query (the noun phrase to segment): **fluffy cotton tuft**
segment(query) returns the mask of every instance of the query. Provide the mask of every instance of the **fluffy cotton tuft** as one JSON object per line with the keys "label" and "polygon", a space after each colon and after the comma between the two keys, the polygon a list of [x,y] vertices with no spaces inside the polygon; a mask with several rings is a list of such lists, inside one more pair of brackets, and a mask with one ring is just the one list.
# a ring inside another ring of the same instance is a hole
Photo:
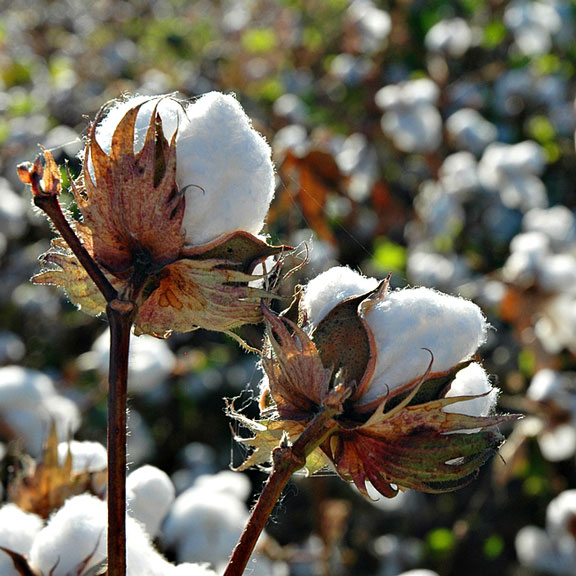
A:
{"label": "fluffy cotton tuft", "polygon": [[186,208],[183,225],[188,243],[195,245],[205,244],[223,235],[239,230],[257,234],[261,231],[274,191],[274,170],[271,158],[271,149],[263,137],[253,129],[250,119],[234,96],[211,91],[188,106],[186,110],[189,122],[179,133],[177,148],[177,180],[180,188],[186,190]]}
{"label": "fluffy cotton tuft", "polygon": [[[5,504],[0,510],[0,546],[4,547],[19,554],[28,555],[30,551],[33,541],[36,535],[41,529],[43,525],[43,520],[35,514],[25,512],[14,504]],[[0,551],[0,573],[4,576],[18,576],[10,557]]]}
{"label": "fluffy cotton tuft", "polygon": [[128,474],[126,485],[129,514],[141,523],[150,537],[154,538],[159,534],[161,524],[168,512],[175,498],[175,488],[167,474],[154,466],[145,465]]}
{"label": "fluffy cotton tuft", "polygon": [[75,473],[87,472],[95,472],[107,469],[107,451],[105,447],[98,442],[72,440],[69,442],[61,442],[58,446],[58,453],[60,464],[62,465],[67,456],[69,450],[72,457],[72,468]]}
{"label": "fluffy cotton tuft", "polygon": [[333,267],[314,278],[307,285],[301,303],[308,316],[309,322],[315,326],[339,303],[346,299],[363,294],[376,288],[379,282],[375,279],[365,277],[347,267]]}
{"label": "fluffy cotton tuft", "polygon": [[467,396],[477,396],[476,398],[452,404],[444,408],[445,412],[485,417],[490,415],[494,410],[498,397],[499,390],[491,385],[488,376],[482,367],[478,363],[473,363],[458,372],[454,380],[451,385],[446,397]]}
{"label": "fluffy cotton tuft", "polygon": [[387,394],[387,392],[416,380],[423,376],[432,359],[432,373],[443,372],[470,358],[485,340],[487,327],[486,321],[479,307],[469,301],[437,292],[427,288],[416,288],[392,292],[366,313],[366,319],[373,333],[378,352],[372,382],[361,402],[369,403]]}

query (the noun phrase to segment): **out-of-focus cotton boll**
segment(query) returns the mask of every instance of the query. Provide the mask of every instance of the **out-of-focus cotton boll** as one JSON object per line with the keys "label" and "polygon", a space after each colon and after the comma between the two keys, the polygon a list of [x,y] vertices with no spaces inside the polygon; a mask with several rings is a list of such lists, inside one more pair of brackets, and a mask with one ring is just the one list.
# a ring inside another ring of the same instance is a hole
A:
{"label": "out-of-focus cotton boll", "polygon": [[58,446],[58,453],[60,464],[64,463],[69,451],[72,457],[72,469],[74,473],[89,472],[95,472],[107,469],[107,451],[105,447],[98,442],[72,440],[69,442],[61,442]]}
{"label": "out-of-focus cotton boll", "polygon": [[542,289],[546,291],[555,293],[562,292],[571,292],[576,294],[576,257],[572,254],[557,254],[551,256],[542,263],[539,276],[539,284]]}
{"label": "out-of-focus cotton boll", "polygon": [[518,531],[515,540],[515,547],[517,556],[521,565],[537,571],[557,576],[571,576],[573,573],[573,569],[576,564],[576,554],[564,553],[558,549],[545,530],[535,526],[525,526]]}
{"label": "out-of-focus cotton boll", "polygon": [[437,576],[439,575],[435,572],[431,570],[425,569],[414,569],[400,574],[397,576]]}
{"label": "out-of-focus cotton boll", "polygon": [[8,239],[15,239],[21,237],[25,232],[28,226],[27,219],[27,204],[25,200],[13,190],[8,180],[4,178],[0,178],[0,197],[2,200],[0,203],[0,229],[3,235]]}
{"label": "out-of-focus cotton boll", "polygon": [[308,116],[307,110],[305,105],[298,95],[287,93],[280,96],[274,103],[273,110],[276,115],[287,120],[291,123],[299,124],[303,123],[307,120]]}
{"label": "out-of-focus cotton boll", "polygon": [[150,537],[154,538],[159,534],[161,524],[168,512],[175,498],[175,491],[174,486],[166,473],[153,466],[145,465],[130,473],[127,478],[126,486],[129,514],[141,523]]}
{"label": "out-of-focus cotton boll", "polygon": [[376,52],[385,49],[388,36],[391,30],[391,18],[388,13],[378,7],[370,0],[353,0],[350,5],[346,13],[346,19],[348,23],[354,26],[356,31],[359,36],[359,47],[360,51],[368,53]]}
{"label": "out-of-focus cotton boll", "polygon": [[207,562],[216,568],[226,561],[234,547],[248,517],[248,511],[244,502],[234,493],[228,493],[219,489],[215,491],[211,490],[210,480],[218,475],[208,477],[201,486],[194,485],[176,498],[163,527],[163,540],[169,547],[174,549],[178,562],[193,562],[200,561]]}
{"label": "out-of-focus cotton boll", "polygon": [[458,287],[470,278],[470,270],[463,258],[458,255],[454,254],[445,255],[425,250],[417,249],[409,252],[407,263],[407,275],[411,284],[435,288],[447,292],[457,291]]}
{"label": "out-of-focus cotton boll", "polygon": [[375,98],[377,104],[384,112],[381,122],[382,130],[393,142],[398,149],[404,152],[429,152],[437,149],[442,139],[442,119],[436,107],[436,103],[439,96],[439,87],[430,79],[418,79],[395,85],[386,86],[378,91]]}
{"label": "out-of-focus cotton boll", "polygon": [[2,365],[20,361],[24,356],[26,352],[25,344],[20,337],[12,332],[6,331],[0,331],[0,363]]}
{"label": "out-of-focus cotton boll", "polygon": [[479,163],[478,173],[482,184],[485,188],[498,192],[502,202],[506,207],[527,211],[534,208],[545,208],[548,204],[547,192],[544,185],[538,176],[543,172],[546,162],[543,148],[530,140],[513,145],[494,143],[487,147]]}
{"label": "out-of-focus cotton boll", "polygon": [[[43,527],[43,520],[35,514],[25,512],[14,504],[6,504],[0,508],[0,546],[4,547],[14,552],[28,556],[33,542],[36,535]],[[0,573],[3,576],[19,576],[15,568],[11,558],[2,551],[0,554]]]}
{"label": "out-of-focus cotton boll", "polygon": [[303,157],[308,152],[310,144],[309,143],[307,131],[304,126],[297,124],[291,124],[282,128],[276,132],[273,142],[273,147],[275,154],[282,155],[291,150],[297,157]]}
{"label": "out-of-focus cotton boll", "polygon": [[425,47],[432,52],[444,54],[451,57],[456,58],[462,57],[470,48],[473,42],[473,33],[468,23],[463,18],[452,18],[443,20],[433,26],[426,35],[425,40]]}
{"label": "out-of-focus cotton boll", "polygon": [[476,159],[472,153],[466,151],[462,151],[450,155],[445,158],[439,170],[439,181],[442,187],[448,194],[452,194],[461,200],[469,199],[472,194],[478,191],[480,187],[480,183],[478,175],[478,165]]}
{"label": "out-of-focus cotton boll", "polygon": [[13,432],[17,438],[23,442],[25,450],[34,456],[40,453],[51,424],[55,423],[58,436],[62,441],[76,431],[80,424],[80,415],[76,404],[67,398],[61,396],[56,392],[53,381],[46,375],[37,371],[17,366],[0,367],[0,417]]}
{"label": "out-of-focus cotton boll", "polygon": [[358,202],[362,202],[368,199],[378,175],[378,161],[376,152],[369,142],[365,135],[358,133],[354,133],[345,139],[336,154],[335,158],[338,165],[343,173],[349,175],[348,193],[352,200]]}
{"label": "out-of-focus cotton boll", "polygon": [[428,236],[435,237],[451,237],[460,232],[465,221],[465,215],[464,210],[461,204],[454,195],[448,195],[439,183],[431,180],[425,182],[421,185],[419,193],[414,201],[414,207],[420,219],[425,225],[427,230]]}
{"label": "out-of-focus cotton boll", "polygon": [[548,53],[552,46],[555,35],[559,33],[563,26],[562,19],[554,3],[529,0],[514,0],[507,5],[504,14],[504,22],[507,28],[513,32],[516,45],[521,53],[528,56],[536,56]]}
{"label": "out-of-focus cotton boll", "polygon": [[343,83],[349,86],[356,86],[362,83],[366,78],[372,67],[371,61],[367,57],[357,56],[347,53],[340,53],[331,60],[329,70],[331,75]]}
{"label": "out-of-focus cotton boll", "polygon": [[[138,336],[131,335],[130,344],[128,382],[129,391],[136,394],[150,392],[162,385],[171,374],[176,364],[176,357],[170,349],[166,340],[159,339],[146,335]],[[84,369],[97,369],[103,377],[107,377],[109,367],[110,333],[108,328],[95,341],[90,352],[82,356],[79,362]]]}
{"label": "out-of-focus cotton boll", "polygon": [[480,154],[490,144],[496,141],[498,136],[498,131],[495,125],[488,121],[476,110],[469,108],[463,108],[450,116],[446,122],[446,129],[449,135],[457,146],[462,149],[467,150],[475,154]]}
{"label": "out-of-focus cotton boll", "polygon": [[545,209],[534,209],[527,212],[523,218],[523,227],[528,232],[538,232],[547,236],[550,240],[552,249],[558,251],[565,249],[573,249],[576,242],[576,219],[573,211],[562,205],[558,205]]}
{"label": "out-of-focus cotton boll", "polygon": [[176,566],[170,571],[167,574],[167,576],[217,576],[216,572],[209,568],[208,565],[200,564],[187,563],[183,563]]}
{"label": "out-of-focus cotton boll", "polygon": [[511,253],[502,270],[503,280],[522,286],[527,286],[533,283],[537,280],[541,265],[550,254],[548,238],[543,234],[538,232],[532,232],[528,233],[522,233],[515,236],[510,245],[510,249]]}
{"label": "out-of-focus cotton boll", "polygon": [[556,354],[565,348],[572,351],[576,351],[576,296],[573,294],[560,294],[543,305],[540,316],[535,325],[535,333],[538,338],[547,352],[551,354]]}

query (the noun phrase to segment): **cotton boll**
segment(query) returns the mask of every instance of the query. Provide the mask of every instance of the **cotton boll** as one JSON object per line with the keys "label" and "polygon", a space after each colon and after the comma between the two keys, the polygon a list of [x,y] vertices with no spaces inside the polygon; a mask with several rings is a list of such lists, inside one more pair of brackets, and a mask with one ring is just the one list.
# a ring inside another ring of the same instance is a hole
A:
{"label": "cotton boll", "polygon": [[418,216],[426,226],[427,235],[433,238],[438,237],[453,237],[460,231],[465,220],[465,214],[461,203],[457,197],[446,193],[441,184],[435,181],[429,180],[422,183],[417,196],[414,201],[414,207]]}
{"label": "cotton boll", "polygon": [[430,152],[437,149],[441,141],[442,119],[437,109],[430,105],[419,105],[407,112],[393,110],[386,112],[382,118],[381,124],[383,131],[393,142],[400,151],[408,153],[412,152],[419,153]]}
{"label": "cotton boll", "polygon": [[408,254],[407,269],[407,276],[412,284],[436,288],[445,291],[452,291],[467,281],[470,277],[470,270],[463,258],[455,254],[444,255],[424,250],[413,250]]}
{"label": "cotton boll", "polygon": [[215,572],[206,565],[200,564],[184,563],[174,567],[174,569],[166,576],[217,576]]}
{"label": "cotton boll", "polygon": [[450,116],[446,122],[446,129],[448,133],[459,147],[479,155],[489,144],[494,142],[498,136],[498,131],[495,125],[485,119],[478,111],[468,108],[463,108]]}
{"label": "cotton boll", "polygon": [[537,439],[540,450],[544,458],[550,462],[560,462],[573,457],[576,451],[576,432],[575,423],[571,422],[566,424],[560,424],[551,428],[545,428],[538,434]]}
{"label": "cotton boll", "polygon": [[51,576],[66,576],[70,574],[76,574],[80,566],[84,566],[83,573],[88,571],[106,560],[107,507],[105,502],[92,495],[85,494],[68,499],[50,520],[44,529],[37,534],[30,552],[30,562],[33,568],[44,574],[51,574]]}
{"label": "cotton boll", "polygon": [[364,52],[370,53],[382,50],[386,45],[386,41],[391,29],[391,18],[388,13],[380,9],[370,0],[354,0],[350,5],[346,13],[346,17],[347,21],[355,26],[361,38],[361,44],[360,49]]}
{"label": "cotton boll", "polygon": [[378,280],[371,278],[367,278],[346,267],[334,267],[312,279],[307,285],[301,301],[302,308],[306,311],[310,323],[317,326],[330,310],[340,302],[346,299],[363,294],[374,289],[378,286]]}
{"label": "cotton boll", "polygon": [[251,491],[251,483],[248,477],[244,474],[227,470],[224,470],[212,475],[205,475],[201,476],[196,480],[195,487],[199,489],[205,489],[217,494],[222,493],[232,495],[240,501],[246,501]]}
{"label": "cotton boll", "polygon": [[296,124],[300,124],[306,121],[308,117],[307,109],[300,97],[294,94],[289,93],[285,93],[278,98],[274,103],[273,110],[276,115],[289,121]]}
{"label": "cotton boll", "polygon": [[560,294],[544,304],[541,310],[541,315],[536,322],[535,327],[535,331],[536,335],[542,344],[545,350],[551,354],[555,354],[566,348],[572,351],[576,351],[576,296],[573,294]]}
{"label": "cotton boll", "polygon": [[187,243],[194,245],[200,245],[237,230],[258,234],[262,228],[274,191],[275,180],[270,148],[262,136],[252,128],[250,120],[234,96],[211,92],[201,97],[186,108],[189,123],[179,132],[177,148],[177,181],[181,189],[186,189],[186,209],[183,222]]}
{"label": "cotton boll", "polygon": [[435,572],[431,570],[425,569],[414,569],[400,574],[397,576],[437,576],[439,575]]}
{"label": "cotton boll", "polygon": [[16,408],[25,407],[36,404],[41,403],[44,397],[55,394],[55,389],[52,379],[44,373],[38,371],[17,366],[6,366],[0,368],[0,410],[4,407]]}
{"label": "cotton boll", "polygon": [[499,392],[499,389],[493,387],[488,378],[488,376],[482,367],[478,363],[473,363],[459,371],[450,386],[449,390],[446,394],[446,398],[460,396],[478,396],[477,398],[460,402],[447,406],[442,410],[445,412],[475,416],[487,416],[491,414],[495,408]]}
{"label": "cotton boll", "polygon": [[535,526],[525,526],[518,531],[515,540],[515,547],[519,562],[524,566],[534,569],[552,573],[553,574],[570,574],[566,569],[568,566],[558,554],[553,544],[545,530]]}
{"label": "cotton boll", "polygon": [[[14,552],[25,555],[29,554],[33,542],[36,535],[43,527],[43,520],[35,514],[27,513],[14,504],[5,504],[0,509],[0,546],[4,547]],[[4,576],[17,576],[17,572],[10,557],[3,552],[0,552],[0,573]]]}
{"label": "cotton boll", "polygon": [[25,232],[28,226],[27,217],[27,203],[24,198],[15,192],[12,188],[9,181],[4,178],[0,177],[0,196],[3,200],[0,204],[0,229],[3,235],[8,239],[13,239],[20,238]]}
{"label": "cotton boll", "polygon": [[392,292],[368,311],[365,318],[373,334],[377,351],[376,364],[370,385],[360,402],[364,405],[383,397],[390,392],[423,377],[432,359],[431,374],[441,373],[470,358],[485,340],[487,327],[486,321],[479,307],[469,301],[425,288],[416,288]]}
{"label": "cotton boll", "polygon": [[58,454],[60,465],[64,463],[69,451],[72,457],[72,469],[74,473],[91,472],[96,472],[106,470],[107,466],[107,451],[105,447],[98,442],[84,441],[83,442],[73,440],[62,442],[58,445]]}
{"label": "cotton boll", "polygon": [[154,538],[159,534],[161,524],[169,510],[175,496],[174,486],[166,473],[153,466],[145,465],[130,473],[127,478],[126,486],[129,514],[141,523],[150,537]]}
{"label": "cotton boll", "polygon": [[284,154],[288,151],[292,151],[297,157],[301,157],[305,156],[309,148],[309,142],[306,128],[299,124],[290,124],[277,131],[274,137],[273,144],[273,148],[276,154]]}
{"label": "cotton boll", "polygon": [[555,293],[576,291],[576,258],[571,254],[557,254],[551,256],[543,262],[540,268],[539,281],[540,287],[544,290]]}
{"label": "cotton boll", "polygon": [[452,18],[443,20],[433,26],[426,35],[425,40],[425,47],[432,52],[442,53],[455,58],[460,58],[468,51],[472,44],[473,40],[473,33],[468,23],[463,18]]}

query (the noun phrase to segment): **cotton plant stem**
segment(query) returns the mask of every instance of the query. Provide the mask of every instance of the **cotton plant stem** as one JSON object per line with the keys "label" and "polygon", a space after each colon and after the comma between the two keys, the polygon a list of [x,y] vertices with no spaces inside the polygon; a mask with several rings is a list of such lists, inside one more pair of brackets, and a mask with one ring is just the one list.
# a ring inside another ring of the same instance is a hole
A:
{"label": "cotton plant stem", "polygon": [[342,412],[342,403],[350,393],[341,386],[337,386],[330,394],[318,413],[295,442],[290,446],[287,441],[282,441],[280,445],[273,450],[272,457],[273,468],[251,513],[245,528],[232,554],[223,576],[241,576],[244,572],[258,540],[276,504],[293,473],[305,466],[307,456],[322,443],[339,427],[332,417]]}
{"label": "cotton plant stem", "polygon": [[126,412],[129,347],[134,305],[127,301],[114,300],[106,307],[110,326],[110,352],[108,406],[108,568],[107,576],[125,576],[126,572],[126,435],[127,419]]}

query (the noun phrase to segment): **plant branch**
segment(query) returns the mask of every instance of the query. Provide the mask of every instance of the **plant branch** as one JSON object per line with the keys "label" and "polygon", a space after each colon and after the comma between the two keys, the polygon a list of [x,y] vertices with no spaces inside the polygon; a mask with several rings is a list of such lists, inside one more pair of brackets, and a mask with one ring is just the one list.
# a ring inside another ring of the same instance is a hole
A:
{"label": "plant branch", "polygon": [[45,212],[79,261],[96,285],[108,303],[118,298],[118,293],[91,256],[81,242],[63,213],[57,196],[34,195],[34,204],[39,208]]}
{"label": "plant branch", "polygon": [[132,321],[135,307],[132,302],[113,300],[107,307],[111,338],[110,345],[108,408],[108,572],[108,576],[126,576],[126,433],[127,419],[126,410],[129,349]]}
{"label": "plant branch", "polygon": [[331,435],[338,427],[334,417],[342,412],[343,402],[351,392],[341,384],[332,389],[318,412],[295,442],[291,446],[285,439],[273,451],[272,456],[273,468],[251,513],[245,528],[232,554],[223,576],[241,576],[244,571],[270,515],[293,473],[305,466],[307,457]]}

